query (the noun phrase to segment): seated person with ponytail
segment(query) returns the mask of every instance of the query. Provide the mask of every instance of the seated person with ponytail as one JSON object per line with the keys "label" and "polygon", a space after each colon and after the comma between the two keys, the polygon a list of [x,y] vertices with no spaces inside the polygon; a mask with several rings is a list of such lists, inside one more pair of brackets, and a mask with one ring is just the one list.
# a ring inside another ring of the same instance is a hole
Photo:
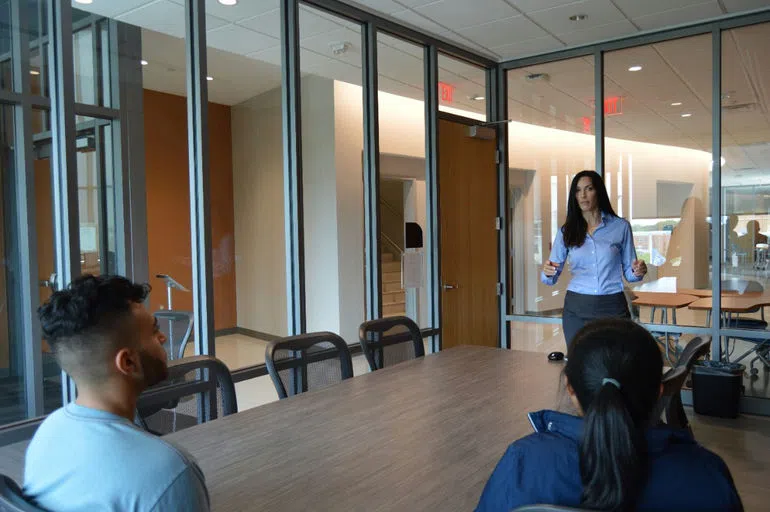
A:
{"label": "seated person with ponytail", "polygon": [[542,411],[528,415],[536,432],[511,444],[497,465],[482,494],[477,511],[510,511],[520,506],[534,504],[548,504],[606,511],[663,510],[703,510],[742,511],[743,507],[728,469],[721,458],[696,443],[689,432],[649,425],[656,423],[652,415],[661,392],[662,358],[656,342],[643,327],[624,319],[605,319],[588,324],[579,331],[570,347],[565,372],[566,389],[581,417],[550,411]]}

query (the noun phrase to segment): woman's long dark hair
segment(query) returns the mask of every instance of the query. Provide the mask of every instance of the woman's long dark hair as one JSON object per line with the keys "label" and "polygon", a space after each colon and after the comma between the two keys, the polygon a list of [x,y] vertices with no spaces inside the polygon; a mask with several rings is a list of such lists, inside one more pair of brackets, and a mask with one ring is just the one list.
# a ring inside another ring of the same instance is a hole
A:
{"label": "woman's long dark hair", "polygon": [[645,433],[659,397],[663,363],[661,353],[651,334],[640,325],[626,319],[604,319],[589,324],[579,331],[570,346],[565,373],[569,385],[574,391],[584,413],[583,435],[580,446],[580,469],[583,488],[580,506],[593,510],[614,511],[630,511],[635,509],[637,501],[646,482],[648,463]]}
{"label": "woman's long dark hair", "polygon": [[601,212],[608,215],[617,216],[612,206],[604,183],[600,175],[592,170],[583,170],[574,177],[571,183],[567,208],[567,217],[562,229],[564,243],[567,248],[582,246],[585,241],[588,227],[581,210],[576,196],[578,183],[582,177],[589,177],[592,181],[593,186],[597,193],[598,207]]}

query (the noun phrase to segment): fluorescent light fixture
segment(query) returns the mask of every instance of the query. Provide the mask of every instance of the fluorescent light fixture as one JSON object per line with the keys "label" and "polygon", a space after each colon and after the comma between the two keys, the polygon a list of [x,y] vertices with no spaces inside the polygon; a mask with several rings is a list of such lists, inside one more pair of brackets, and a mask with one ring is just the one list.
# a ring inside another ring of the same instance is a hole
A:
{"label": "fluorescent light fixture", "polygon": [[238,0],[218,0],[218,1],[221,5],[228,6],[232,6],[236,5]]}
{"label": "fluorescent light fixture", "polygon": [[682,104],[682,102],[675,102],[671,103],[671,106],[681,106]]}
{"label": "fluorescent light fixture", "polygon": [[628,71],[633,72],[639,71],[642,70],[642,66],[638,65],[635,65],[628,68]]}
{"label": "fluorescent light fixture", "polygon": [[213,77],[209,76],[207,76],[207,80],[209,81],[213,81],[214,79]]}
{"label": "fluorescent light fixture", "polygon": [[680,115],[682,116],[680,117],[687,118],[688,118],[692,116],[692,114],[690,113],[685,113]]}
{"label": "fluorescent light fixture", "polygon": [[40,71],[35,69],[31,69],[30,72],[30,74],[36,76],[40,75]]}
{"label": "fluorescent light fixture", "polygon": [[143,59],[141,60],[141,64],[142,66],[146,66],[148,65],[148,61]]}
{"label": "fluorescent light fixture", "polygon": [[88,5],[93,3],[93,0],[75,0],[75,2],[79,4]]}
{"label": "fluorescent light fixture", "polygon": [[473,95],[468,98],[474,101],[481,101],[485,100],[485,96],[481,95]]}
{"label": "fluorescent light fixture", "polygon": [[584,14],[577,14],[569,17],[570,20],[574,22],[582,21],[586,20],[588,16]]}

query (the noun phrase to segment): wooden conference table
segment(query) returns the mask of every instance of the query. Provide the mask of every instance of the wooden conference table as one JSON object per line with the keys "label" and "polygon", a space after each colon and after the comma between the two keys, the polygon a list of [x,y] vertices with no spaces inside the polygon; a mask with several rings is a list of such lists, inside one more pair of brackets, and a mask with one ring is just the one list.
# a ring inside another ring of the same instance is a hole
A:
{"label": "wooden conference table", "polygon": [[330,387],[246,411],[167,436],[195,456],[205,474],[214,512],[252,510],[473,510],[492,470],[510,442],[533,432],[526,413],[546,408],[555,408],[561,400],[560,375],[564,363],[548,363],[544,354],[475,347],[458,347],[342,382]]}

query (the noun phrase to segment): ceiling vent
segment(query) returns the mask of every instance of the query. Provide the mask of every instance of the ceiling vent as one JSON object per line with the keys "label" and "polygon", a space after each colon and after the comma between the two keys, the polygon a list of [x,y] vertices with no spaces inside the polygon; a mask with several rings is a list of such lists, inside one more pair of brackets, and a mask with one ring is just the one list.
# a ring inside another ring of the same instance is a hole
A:
{"label": "ceiling vent", "polygon": [[726,111],[743,112],[752,112],[756,111],[757,107],[757,103],[743,103],[741,104],[723,105],[722,109]]}
{"label": "ceiling vent", "polygon": [[526,80],[529,81],[548,81],[550,80],[550,76],[546,73],[531,73],[526,75]]}

